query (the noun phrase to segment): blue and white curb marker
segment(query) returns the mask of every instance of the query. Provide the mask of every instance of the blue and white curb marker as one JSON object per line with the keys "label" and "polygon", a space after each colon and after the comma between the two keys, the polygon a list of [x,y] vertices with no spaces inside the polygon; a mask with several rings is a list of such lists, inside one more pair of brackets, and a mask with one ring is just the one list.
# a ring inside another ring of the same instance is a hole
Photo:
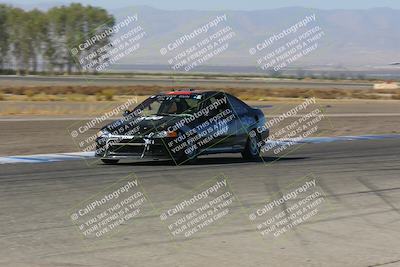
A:
{"label": "blue and white curb marker", "polygon": [[45,154],[30,155],[18,156],[14,156],[0,157],[0,164],[25,163],[43,163],[63,161],[74,160],[89,159],[94,157],[94,152],[76,152],[74,153],[67,153]]}
{"label": "blue and white curb marker", "polygon": [[396,139],[400,139],[400,135],[396,134],[392,134],[394,135],[375,135],[353,136],[349,136],[327,137],[312,137],[301,139],[292,138],[294,139],[275,140],[271,140],[267,142],[274,143],[283,144],[287,143],[298,144],[311,144],[328,143],[332,142],[349,141],[370,140]]}

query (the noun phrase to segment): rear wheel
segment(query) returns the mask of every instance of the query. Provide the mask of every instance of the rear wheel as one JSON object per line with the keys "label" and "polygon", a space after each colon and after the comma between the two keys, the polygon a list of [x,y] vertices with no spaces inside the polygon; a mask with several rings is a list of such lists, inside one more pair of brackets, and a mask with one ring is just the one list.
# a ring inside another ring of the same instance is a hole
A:
{"label": "rear wheel", "polygon": [[247,140],[245,149],[242,153],[243,158],[245,159],[252,160],[256,160],[260,158],[260,151],[258,145],[259,140],[258,135],[253,132],[255,131],[252,131],[249,135],[248,139]]}
{"label": "rear wheel", "polygon": [[111,159],[101,159],[101,161],[105,164],[111,165],[116,164],[120,161],[119,160]]}

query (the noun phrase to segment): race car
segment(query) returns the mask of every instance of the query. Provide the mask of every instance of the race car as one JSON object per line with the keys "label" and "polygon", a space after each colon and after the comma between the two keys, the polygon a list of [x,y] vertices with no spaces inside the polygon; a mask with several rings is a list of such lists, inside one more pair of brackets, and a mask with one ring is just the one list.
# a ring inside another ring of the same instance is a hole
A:
{"label": "race car", "polygon": [[188,162],[194,162],[201,155],[221,153],[241,153],[245,159],[254,160],[259,158],[260,148],[269,135],[269,130],[265,127],[266,119],[262,111],[251,107],[237,98],[224,92],[212,91],[197,91],[189,89],[167,92],[151,96],[132,110],[125,111],[123,117],[103,127],[97,135],[95,156],[100,158],[104,164],[116,164],[122,159],[172,160],[179,165]]}

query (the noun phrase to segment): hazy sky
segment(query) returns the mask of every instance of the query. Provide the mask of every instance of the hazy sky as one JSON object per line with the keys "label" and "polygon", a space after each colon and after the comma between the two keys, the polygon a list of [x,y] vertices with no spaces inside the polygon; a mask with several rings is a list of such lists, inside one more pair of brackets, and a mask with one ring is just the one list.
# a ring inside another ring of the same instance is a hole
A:
{"label": "hazy sky", "polygon": [[101,6],[108,9],[112,9],[134,5],[146,5],[163,9],[185,9],[208,10],[230,9],[237,10],[254,10],[275,8],[291,6],[298,6],[327,9],[360,9],[376,7],[388,7],[400,9],[400,0],[111,0],[83,0],[77,1],[63,0],[59,1],[39,0],[0,0],[0,2],[7,2],[16,5],[20,5],[31,8],[36,7],[41,8],[71,2],[79,2],[85,4],[89,4],[97,6]]}

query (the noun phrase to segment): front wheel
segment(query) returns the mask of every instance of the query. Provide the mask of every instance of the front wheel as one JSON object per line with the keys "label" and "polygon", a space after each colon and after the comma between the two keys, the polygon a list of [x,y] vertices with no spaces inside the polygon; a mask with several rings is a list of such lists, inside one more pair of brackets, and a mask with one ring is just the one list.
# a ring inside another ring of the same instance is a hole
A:
{"label": "front wheel", "polygon": [[260,158],[260,151],[258,146],[258,142],[259,140],[258,135],[254,133],[250,133],[248,138],[246,144],[245,150],[242,152],[242,156],[244,159],[251,160],[256,160]]}
{"label": "front wheel", "polygon": [[104,164],[111,165],[116,164],[120,161],[119,160],[109,159],[101,159],[101,160]]}

